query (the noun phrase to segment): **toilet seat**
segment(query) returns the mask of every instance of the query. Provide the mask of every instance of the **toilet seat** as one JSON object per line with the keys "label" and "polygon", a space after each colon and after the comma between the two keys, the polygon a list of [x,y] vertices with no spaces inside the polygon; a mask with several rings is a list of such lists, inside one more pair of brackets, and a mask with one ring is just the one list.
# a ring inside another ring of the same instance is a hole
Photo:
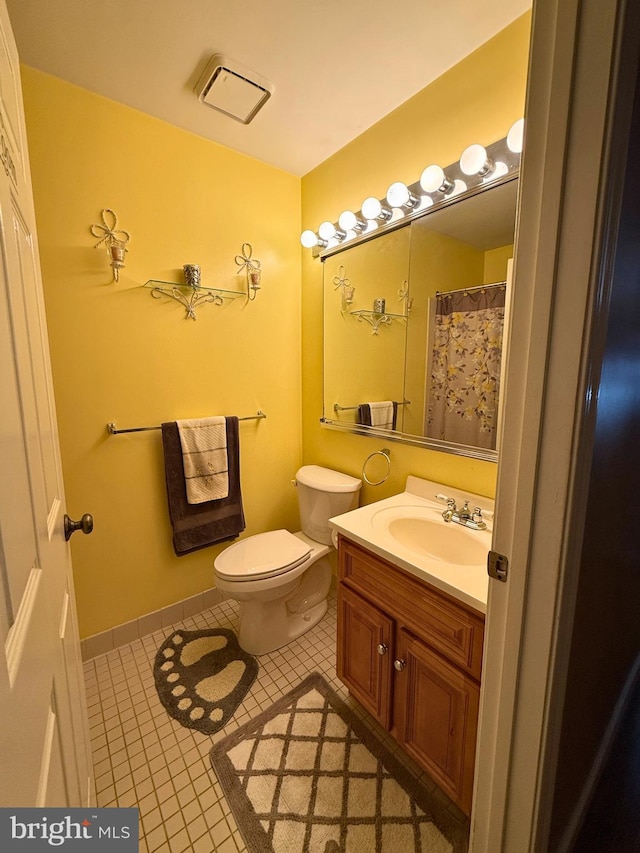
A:
{"label": "toilet seat", "polygon": [[257,580],[276,576],[296,568],[307,560],[312,550],[308,543],[284,529],[280,529],[250,536],[226,548],[214,561],[214,571],[220,578],[237,582]]}

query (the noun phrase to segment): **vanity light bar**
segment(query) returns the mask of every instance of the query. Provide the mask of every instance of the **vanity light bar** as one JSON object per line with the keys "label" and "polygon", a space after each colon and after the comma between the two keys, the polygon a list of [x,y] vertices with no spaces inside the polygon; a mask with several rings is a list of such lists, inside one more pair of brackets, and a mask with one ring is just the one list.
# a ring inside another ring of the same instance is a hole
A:
{"label": "vanity light bar", "polygon": [[324,221],[316,231],[308,229],[302,232],[300,239],[303,247],[314,250],[314,254],[331,250],[356,240],[381,228],[388,228],[401,221],[406,221],[424,212],[427,207],[439,206],[460,194],[497,180],[518,170],[523,143],[524,119],[519,119],[511,127],[506,137],[485,147],[478,144],[469,145],[461,155],[459,161],[443,169],[437,164],[430,165],[422,173],[420,179],[410,186],[396,181],[389,188],[385,197],[378,199],[372,196],[364,200],[360,212],[343,211],[336,223]]}

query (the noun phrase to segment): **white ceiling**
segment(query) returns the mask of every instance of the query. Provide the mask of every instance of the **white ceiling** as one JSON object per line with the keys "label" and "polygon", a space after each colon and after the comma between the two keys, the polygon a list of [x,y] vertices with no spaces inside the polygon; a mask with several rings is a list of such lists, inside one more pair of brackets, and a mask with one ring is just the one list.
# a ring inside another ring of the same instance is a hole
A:
{"label": "white ceiling", "polygon": [[[6,0],[22,62],[300,176],[308,172],[521,15],[532,3],[528,0],[278,0]],[[200,103],[192,90],[208,60],[214,52],[224,54],[271,81],[275,92],[250,125],[244,125]]]}

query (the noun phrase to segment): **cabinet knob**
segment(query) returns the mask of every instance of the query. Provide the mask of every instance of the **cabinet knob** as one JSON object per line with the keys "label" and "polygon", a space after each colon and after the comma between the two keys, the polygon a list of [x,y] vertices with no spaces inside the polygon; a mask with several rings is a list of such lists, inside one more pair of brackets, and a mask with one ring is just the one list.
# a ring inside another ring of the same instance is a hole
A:
{"label": "cabinet knob", "polygon": [[388,651],[388,647],[385,643],[381,643],[377,645],[377,652],[380,656],[384,656]]}
{"label": "cabinet knob", "polygon": [[394,662],[394,667],[398,672],[402,672],[405,669],[406,665],[406,660],[396,659]]}

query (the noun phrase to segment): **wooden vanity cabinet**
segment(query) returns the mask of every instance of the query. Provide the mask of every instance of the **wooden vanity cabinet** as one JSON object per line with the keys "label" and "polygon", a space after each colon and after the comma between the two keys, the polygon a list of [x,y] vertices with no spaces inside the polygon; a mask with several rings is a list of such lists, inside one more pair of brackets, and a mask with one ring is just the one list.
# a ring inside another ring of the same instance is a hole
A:
{"label": "wooden vanity cabinet", "polygon": [[337,673],[352,694],[466,814],[470,813],[472,796],[484,625],[483,615],[340,535],[338,549],[339,556]]}
{"label": "wooden vanity cabinet", "polygon": [[341,585],[339,596],[339,613],[338,644],[344,653],[338,655],[337,675],[349,686],[349,690],[365,709],[386,729],[391,728],[391,706],[394,651],[394,620],[369,603],[359,595],[353,592],[345,585]]}

